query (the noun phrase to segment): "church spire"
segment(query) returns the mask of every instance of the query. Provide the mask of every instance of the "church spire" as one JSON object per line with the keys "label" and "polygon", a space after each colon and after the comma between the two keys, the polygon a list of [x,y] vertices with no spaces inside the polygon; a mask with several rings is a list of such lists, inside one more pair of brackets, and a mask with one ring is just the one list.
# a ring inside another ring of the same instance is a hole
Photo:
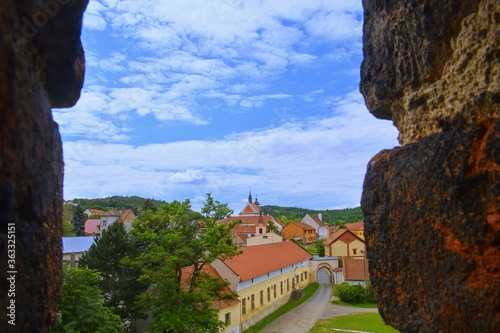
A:
{"label": "church spire", "polygon": [[248,200],[251,204],[252,202],[251,187],[249,189],[249,193]]}

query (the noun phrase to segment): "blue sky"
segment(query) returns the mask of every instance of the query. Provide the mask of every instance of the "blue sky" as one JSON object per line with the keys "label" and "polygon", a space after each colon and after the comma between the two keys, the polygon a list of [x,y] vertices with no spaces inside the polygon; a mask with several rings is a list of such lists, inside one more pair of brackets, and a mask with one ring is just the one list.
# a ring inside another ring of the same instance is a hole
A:
{"label": "blue sky", "polygon": [[397,131],[391,122],[375,119],[367,110],[358,89],[360,64],[362,59],[362,3],[342,0],[319,1],[181,0],[91,0],[84,18],[82,40],[86,54],[86,79],[80,100],[74,108],[53,110],[55,120],[59,123],[63,139],[65,168],[64,199],[104,197],[110,195],[136,195],[172,201],[190,198],[194,208],[199,208],[208,192],[238,212],[245,203],[249,187],[262,204],[321,209],[354,207],[359,205],[363,180],[368,160],[380,150],[397,146]]}

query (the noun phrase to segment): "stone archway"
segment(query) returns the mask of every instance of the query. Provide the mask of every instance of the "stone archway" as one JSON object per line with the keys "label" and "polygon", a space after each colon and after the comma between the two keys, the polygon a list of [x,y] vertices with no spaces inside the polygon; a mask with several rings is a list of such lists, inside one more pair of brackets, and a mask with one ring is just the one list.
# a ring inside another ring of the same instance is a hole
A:
{"label": "stone archway", "polygon": [[331,284],[332,282],[332,276],[331,269],[330,271],[327,267],[323,266],[324,267],[320,267],[317,272],[317,280],[319,284]]}

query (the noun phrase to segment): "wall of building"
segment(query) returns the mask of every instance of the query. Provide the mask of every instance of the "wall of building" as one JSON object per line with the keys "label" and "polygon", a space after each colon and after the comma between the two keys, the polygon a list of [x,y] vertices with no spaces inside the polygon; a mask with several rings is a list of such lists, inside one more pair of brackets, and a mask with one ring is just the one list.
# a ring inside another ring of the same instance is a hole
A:
{"label": "wall of building", "polygon": [[242,326],[242,330],[249,328],[287,302],[294,287],[298,289],[303,288],[310,283],[310,269],[309,260],[301,264],[287,267],[277,271],[253,279],[253,281],[244,281],[238,286],[238,291],[240,302]]}

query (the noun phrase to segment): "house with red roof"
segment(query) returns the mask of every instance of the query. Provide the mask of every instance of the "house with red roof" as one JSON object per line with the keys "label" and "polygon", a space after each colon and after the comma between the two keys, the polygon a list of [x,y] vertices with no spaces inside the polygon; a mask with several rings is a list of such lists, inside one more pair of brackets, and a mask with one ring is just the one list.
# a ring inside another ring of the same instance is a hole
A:
{"label": "house with red roof", "polygon": [[238,293],[241,318],[241,331],[245,330],[256,323],[288,301],[293,290],[302,289],[310,283],[310,261],[313,256],[292,241],[244,247],[240,255],[229,259],[221,260],[216,260],[211,264],[223,278],[228,281],[231,290]]}
{"label": "house with red roof", "polygon": [[[237,298],[232,300],[214,300],[211,307],[218,310],[219,314],[219,320],[225,322],[227,326],[225,328],[222,332],[229,333],[240,333],[240,300]],[[145,319],[139,319],[134,322],[135,332],[149,332],[149,326],[152,320],[151,315],[150,315]],[[193,274],[194,266],[182,268],[181,283],[187,289],[189,285],[189,281]],[[209,264],[205,264],[201,270],[213,277],[223,280],[219,273],[215,270],[213,266]],[[226,287],[223,293],[228,295],[232,292],[230,288]]]}
{"label": "house with red roof", "polygon": [[346,229],[340,229],[332,235],[323,243],[325,247],[325,256],[330,257],[347,257],[363,259],[366,253],[366,247],[364,239],[363,239],[356,234],[350,230]]}
{"label": "house with red roof", "polygon": [[301,222],[291,222],[282,229],[283,238],[290,240],[292,239],[297,241],[305,245],[311,244],[315,242],[317,238],[316,229],[308,224]]}
{"label": "house with red roof", "polygon": [[316,232],[318,239],[327,239],[329,236],[329,225],[322,221],[322,215],[321,213],[317,215],[307,214],[305,216],[301,221],[303,223],[307,224],[316,229]]}
{"label": "house with red roof", "polygon": [[364,222],[356,222],[352,223],[347,223],[343,226],[334,226],[330,228],[330,234],[334,234],[341,229],[345,229],[344,228],[349,230],[364,240]]}
{"label": "house with red roof", "polygon": [[123,223],[126,230],[130,232],[132,222],[136,219],[136,216],[132,210],[110,210],[101,214],[100,223],[100,229],[101,235],[103,230],[105,230],[112,224],[116,222],[119,223]]}

